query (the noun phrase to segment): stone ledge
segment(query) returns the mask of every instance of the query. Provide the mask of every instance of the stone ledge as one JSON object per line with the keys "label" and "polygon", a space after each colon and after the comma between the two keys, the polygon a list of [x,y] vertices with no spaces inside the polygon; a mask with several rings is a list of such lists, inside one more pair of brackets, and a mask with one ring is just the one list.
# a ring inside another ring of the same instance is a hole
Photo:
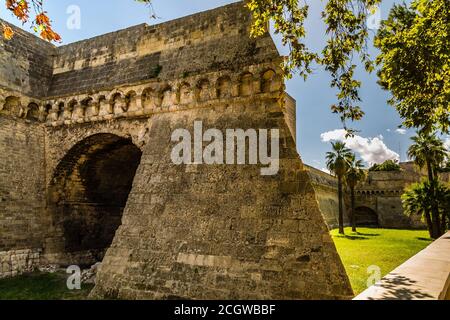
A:
{"label": "stone ledge", "polygon": [[446,300],[450,299],[450,231],[446,234],[387,275],[379,282],[356,297],[354,300]]}

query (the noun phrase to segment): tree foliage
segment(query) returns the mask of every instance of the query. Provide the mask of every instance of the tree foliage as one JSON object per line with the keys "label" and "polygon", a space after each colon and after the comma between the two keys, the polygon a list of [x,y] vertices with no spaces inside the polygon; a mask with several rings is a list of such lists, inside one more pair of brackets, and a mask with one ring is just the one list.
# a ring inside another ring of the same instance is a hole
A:
{"label": "tree foliage", "polygon": [[352,154],[347,163],[347,170],[345,176],[345,181],[347,185],[351,188],[355,188],[359,182],[363,181],[364,180],[366,176],[366,172],[364,169],[364,165],[362,161],[363,160],[356,159],[356,155]]}
{"label": "tree foliage", "polygon": [[326,165],[330,172],[338,176],[344,177],[348,167],[348,163],[352,161],[351,160],[353,155],[350,149],[346,147],[345,143],[337,141],[339,142],[332,142],[332,151],[326,153]]}
{"label": "tree foliage", "polygon": [[338,181],[338,193],[339,215],[339,233],[344,235],[343,202],[343,194],[342,190],[343,180],[348,168],[348,164],[352,161],[354,155],[352,154],[351,150],[346,147],[345,143],[339,142],[332,142],[332,151],[326,153],[326,164],[331,173],[336,174]]}
{"label": "tree foliage", "polygon": [[[51,21],[46,12],[43,8],[43,0],[6,0],[6,9],[12,12],[12,14],[18,18],[22,23],[30,22],[31,7],[34,14],[31,20],[32,26],[35,32],[39,33],[40,37],[48,41],[55,41],[57,42],[61,40],[61,38],[52,28]],[[3,34],[6,39],[11,39],[14,33],[11,27],[10,27],[2,23]]]}
{"label": "tree foliage", "polygon": [[[450,218],[450,189],[442,183],[437,181],[429,182],[428,180],[413,184],[407,188],[401,198],[403,203],[404,211],[407,215],[411,215],[418,214],[422,215],[426,222],[430,233],[430,237],[436,238],[445,233],[445,231],[448,227],[448,222]],[[433,205],[434,201],[437,201],[438,205],[438,219],[434,218]],[[434,234],[433,228],[434,230],[433,221],[440,221],[440,225],[438,226],[439,232],[438,234]],[[435,196],[431,196],[434,191]]]}
{"label": "tree foliage", "polygon": [[401,171],[401,167],[398,162],[399,161],[391,160],[386,160],[386,161],[380,164],[375,164],[370,167],[369,171]]}
{"label": "tree foliage", "polygon": [[450,122],[450,0],[413,0],[410,6],[404,4],[393,7],[387,20],[383,22],[375,40],[375,45],[381,52],[376,61],[381,67],[378,74],[381,86],[392,93],[392,97],[389,101],[398,111],[406,127],[415,127],[430,132],[436,128],[448,133]]}
{"label": "tree foliage", "polygon": [[[425,166],[430,165],[432,170],[434,170],[442,165],[448,156],[448,152],[442,140],[437,137],[434,133],[428,134],[423,131],[418,131],[415,136],[411,138],[413,144],[409,147],[408,152],[408,157],[414,160],[417,165],[421,168]],[[430,177],[431,179],[435,178]]]}
{"label": "tree foliage", "polygon": [[353,60],[354,56],[359,56],[360,61],[364,64],[367,70],[371,71],[373,67],[366,50],[367,46],[368,32],[366,23],[369,10],[381,2],[381,0],[328,0],[322,13],[322,18],[325,24],[328,37],[327,43],[321,52],[314,52],[306,45],[305,40],[306,35],[305,24],[309,11],[309,7],[306,0],[248,0],[247,5],[253,14],[254,22],[251,34],[255,36],[261,35],[266,32],[268,23],[273,22],[275,32],[281,34],[283,44],[290,48],[290,53],[284,67],[285,73],[288,78],[293,72],[297,72],[306,79],[311,72],[311,64],[317,63],[323,66],[332,76],[331,87],[338,88],[337,103],[331,106],[332,112],[340,115],[341,120],[347,130],[346,120],[352,121],[361,119],[364,113],[359,105],[360,99],[358,89],[362,86],[360,82],[354,79],[354,73],[356,66]]}
{"label": "tree foliage", "polygon": [[366,171],[364,170],[364,166],[362,160],[356,159],[355,154],[352,154],[347,163],[347,170],[345,176],[345,181],[350,190],[351,202],[351,218],[352,232],[356,232],[356,222],[355,201],[355,189],[358,183],[362,182],[366,176]]}
{"label": "tree foliage", "polygon": [[[21,23],[31,22],[33,30],[40,35],[40,37],[50,42],[60,42],[62,37],[52,29],[51,21],[47,13],[44,9],[44,0],[5,0],[7,10],[11,12]],[[10,26],[2,23],[1,25],[4,38],[9,40],[13,38],[14,32]],[[151,0],[134,0],[134,1],[146,4],[151,6]]]}
{"label": "tree foliage", "polygon": [[445,233],[442,224],[445,224],[446,216],[441,217],[440,213],[440,205],[442,201],[439,188],[440,188],[439,178],[437,168],[439,168],[447,157],[448,153],[442,141],[433,134],[429,134],[424,131],[419,131],[416,136],[411,138],[413,143],[408,150],[408,156],[413,159],[420,168],[427,166],[428,184],[421,186],[423,192],[427,191],[426,200],[430,205],[429,209],[431,213],[431,237],[436,238]]}

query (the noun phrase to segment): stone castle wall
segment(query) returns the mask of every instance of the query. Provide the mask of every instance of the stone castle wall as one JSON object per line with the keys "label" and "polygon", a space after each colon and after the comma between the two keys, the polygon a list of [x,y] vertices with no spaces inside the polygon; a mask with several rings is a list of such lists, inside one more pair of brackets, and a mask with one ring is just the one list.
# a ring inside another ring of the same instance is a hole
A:
{"label": "stone castle wall", "polygon": [[35,124],[27,123],[0,116],[0,164],[0,182],[0,251],[33,247],[41,247],[40,243],[42,232],[40,225],[42,217],[40,213],[44,206],[45,188],[45,182],[44,127]]}
{"label": "stone castle wall", "polygon": [[[176,113],[161,113],[152,118],[149,134],[151,138],[145,146],[141,162],[124,214],[123,221],[99,271],[94,297],[137,299],[167,299],[171,298],[218,299],[295,299],[344,298],[350,293],[341,263],[321,216],[312,186],[295,149],[295,144],[276,99],[263,96],[259,99],[216,102],[214,107]],[[223,132],[228,128],[279,128],[281,140],[281,170],[276,176],[261,176],[259,166],[207,165],[174,165],[170,160],[171,147],[166,142],[175,128],[189,128],[192,135],[193,121],[202,118],[205,128],[217,128]]]}
{"label": "stone castle wall", "polygon": [[[322,171],[313,167],[304,165],[309,172],[312,182],[316,192],[316,197],[319,204],[320,209],[325,221],[329,229],[333,229],[339,227],[338,220],[339,222],[338,211],[339,206],[337,187],[337,179],[329,174]],[[349,218],[348,214],[349,210],[345,204],[344,207],[344,224],[349,226]]]}
{"label": "stone castle wall", "polygon": [[[253,298],[257,299],[348,298],[352,293],[347,276],[322,218],[310,178],[295,149],[295,101],[285,94],[280,65],[282,61],[269,35],[254,39],[247,37],[251,21],[249,12],[239,3],[154,26],[143,25],[58,48],[50,48],[53,71],[48,84],[44,78],[41,88],[13,86],[9,70],[1,74],[6,89],[0,93],[1,119],[9,128],[1,135],[0,154],[5,156],[5,180],[0,180],[0,191],[19,188],[17,198],[8,202],[0,216],[4,216],[5,242],[19,243],[23,237],[23,246],[4,246],[6,261],[20,249],[40,250],[39,263],[55,262],[60,264],[87,263],[103,255],[97,247],[87,250],[97,232],[112,232],[113,243],[106,252],[93,296],[121,298]],[[222,129],[279,129],[281,134],[281,168],[277,175],[269,177],[260,176],[260,166],[196,165],[175,166],[169,159],[171,148],[170,135],[175,128],[192,128],[194,120],[203,120],[206,127]],[[121,187],[121,170],[115,180],[108,168],[108,159],[123,165],[131,154],[127,150],[137,153],[132,162],[138,166],[129,195],[124,204],[115,204],[113,221],[118,219],[125,206],[118,231],[101,229],[104,203],[99,200],[95,189],[109,190],[89,175],[104,174],[107,182]],[[25,270],[21,261],[5,270]],[[20,37],[13,39],[11,46],[21,47]],[[23,172],[16,174],[16,162],[22,162]],[[34,74],[32,64],[27,64],[24,73]],[[31,207],[24,200],[28,196],[35,201]],[[21,233],[25,229],[35,232],[33,236]],[[21,217],[27,217],[25,226],[20,226]]]}
{"label": "stone castle wall", "polygon": [[42,249],[43,245],[45,232],[43,211],[45,194],[45,173],[44,169],[45,163],[44,146],[45,134],[43,126],[14,119],[3,117],[0,111],[0,265],[0,277],[17,274],[22,271],[29,270],[39,259],[29,259],[31,252]]}
{"label": "stone castle wall", "polygon": [[40,265],[40,259],[41,249],[26,249],[22,250],[18,250],[0,251],[0,279],[12,277],[25,273],[35,271]]}
{"label": "stone castle wall", "polygon": [[[43,97],[47,95],[51,81],[53,70],[53,57],[55,53],[55,47],[52,45],[18,28],[12,26],[15,32],[14,40],[8,41],[0,38],[0,89],[5,88],[13,91],[17,91],[24,95],[28,95],[32,97]],[[2,23],[8,24],[3,19]]]}
{"label": "stone castle wall", "polygon": [[[357,186],[355,193],[356,197],[355,206],[359,214],[364,215],[362,224],[376,224],[381,227],[388,228],[402,228],[423,229],[427,227],[420,215],[405,216],[403,209],[401,196],[406,188],[413,183],[417,182],[426,177],[426,173],[421,171],[411,162],[401,163],[401,171],[395,172],[369,172],[365,181]],[[337,180],[334,176],[312,167],[307,166],[314,186],[321,211],[327,224],[330,229],[338,227],[338,211]],[[345,206],[344,215],[344,221],[347,226],[349,224],[350,204],[350,198],[347,189],[344,199]],[[448,173],[441,173],[439,178],[443,181],[448,183],[450,180]]]}
{"label": "stone castle wall", "polygon": [[248,37],[250,17],[245,10],[235,10],[236,5],[232,5],[152,26],[142,25],[58,48],[58,52],[54,64],[54,75],[49,96],[60,96],[68,93],[83,92],[91,90],[107,89],[121,84],[147,81],[157,78],[163,80],[183,79],[193,75],[222,70],[232,70],[237,73],[241,72],[240,66],[248,66],[272,59],[278,53],[275,46],[269,35],[254,39]]}

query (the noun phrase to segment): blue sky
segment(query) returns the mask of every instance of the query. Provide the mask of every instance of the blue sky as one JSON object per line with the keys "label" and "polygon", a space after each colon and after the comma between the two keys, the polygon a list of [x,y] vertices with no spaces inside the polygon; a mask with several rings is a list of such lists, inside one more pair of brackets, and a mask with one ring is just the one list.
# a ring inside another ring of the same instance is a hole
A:
{"label": "blue sky", "polygon": [[[154,24],[224,5],[235,1],[219,0],[154,0],[154,6],[158,19],[151,19],[149,9],[131,0],[45,0],[45,8],[54,22],[54,29],[61,34],[64,43],[69,43],[142,23]],[[330,149],[330,143],[322,141],[342,137],[342,131],[336,131],[342,127],[338,117],[330,112],[329,106],[336,101],[335,92],[329,88],[330,76],[325,72],[317,68],[306,82],[296,76],[287,83],[287,92],[297,100],[297,132],[298,148],[304,162],[320,169],[325,167],[324,162],[325,153]],[[378,87],[376,74],[368,74],[359,69],[357,76],[363,83],[361,91],[362,107],[366,114],[364,119],[350,126],[359,130],[358,136],[348,143],[364,160],[377,161],[400,153],[402,162],[406,160],[406,151],[409,145],[409,138],[414,132],[410,130],[397,132],[401,120],[394,109],[386,103],[389,94]],[[320,18],[320,11],[324,1],[314,0],[309,2],[311,11],[307,24],[309,32],[307,42],[310,47],[320,49],[323,45],[325,37],[324,26]],[[72,30],[67,27],[67,20],[70,15],[67,11],[73,4],[81,9],[81,28]],[[384,0],[380,9],[382,18],[386,18],[390,8],[395,0]],[[18,25],[8,12],[1,10],[0,17]],[[281,46],[279,39],[274,37],[281,54],[287,54],[286,49]],[[376,48],[370,47],[370,52],[376,56]]]}

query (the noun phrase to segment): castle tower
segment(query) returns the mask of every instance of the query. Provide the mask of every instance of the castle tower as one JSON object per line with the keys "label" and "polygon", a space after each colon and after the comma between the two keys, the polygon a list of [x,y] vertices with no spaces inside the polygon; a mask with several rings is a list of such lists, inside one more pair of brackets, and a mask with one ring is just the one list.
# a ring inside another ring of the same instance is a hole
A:
{"label": "castle tower", "polygon": [[[280,66],[282,61],[269,34],[254,40],[248,36],[251,23],[250,12],[239,2],[223,7],[154,26],[142,25],[58,48],[49,47],[52,70],[47,79],[24,88],[13,83],[11,74],[0,78],[9,102],[8,109],[0,115],[0,121],[21,124],[25,135],[36,136],[30,132],[39,132],[42,138],[35,146],[45,161],[35,180],[37,202],[33,227],[39,231],[31,242],[12,241],[0,251],[8,252],[30,248],[37,249],[40,261],[61,263],[90,263],[99,257],[103,258],[92,297],[138,299],[314,299],[349,298],[352,294],[348,279],[319,209],[309,175],[295,148],[295,103],[285,92]],[[261,175],[262,165],[244,164],[174,164],[172,154],[175,143],[171,139],[175,129],[185,129],[194,137],[194,124],[201,122],[203,130],[214,129],[224,133],[229,129],[258,130],[278,130],[280,141],[279,170],[273,175]],[[32,125],[23,115],[14,114],[13,92],[20,92],[15,98],[25,101],[24,95],[33,96],[38,111]],[[7,211],[20,202],[9,195],[0,217],[9,233],[14,233],[15,226],[6,218],[19,213]],[[0,191],[13,188],[12,174],[0,172]],[[0,143],[0,154],[13,150]],[[30,67],[30,56],[19,62]],[[14,139],[14,134],[8,131],[8,139]]]}

